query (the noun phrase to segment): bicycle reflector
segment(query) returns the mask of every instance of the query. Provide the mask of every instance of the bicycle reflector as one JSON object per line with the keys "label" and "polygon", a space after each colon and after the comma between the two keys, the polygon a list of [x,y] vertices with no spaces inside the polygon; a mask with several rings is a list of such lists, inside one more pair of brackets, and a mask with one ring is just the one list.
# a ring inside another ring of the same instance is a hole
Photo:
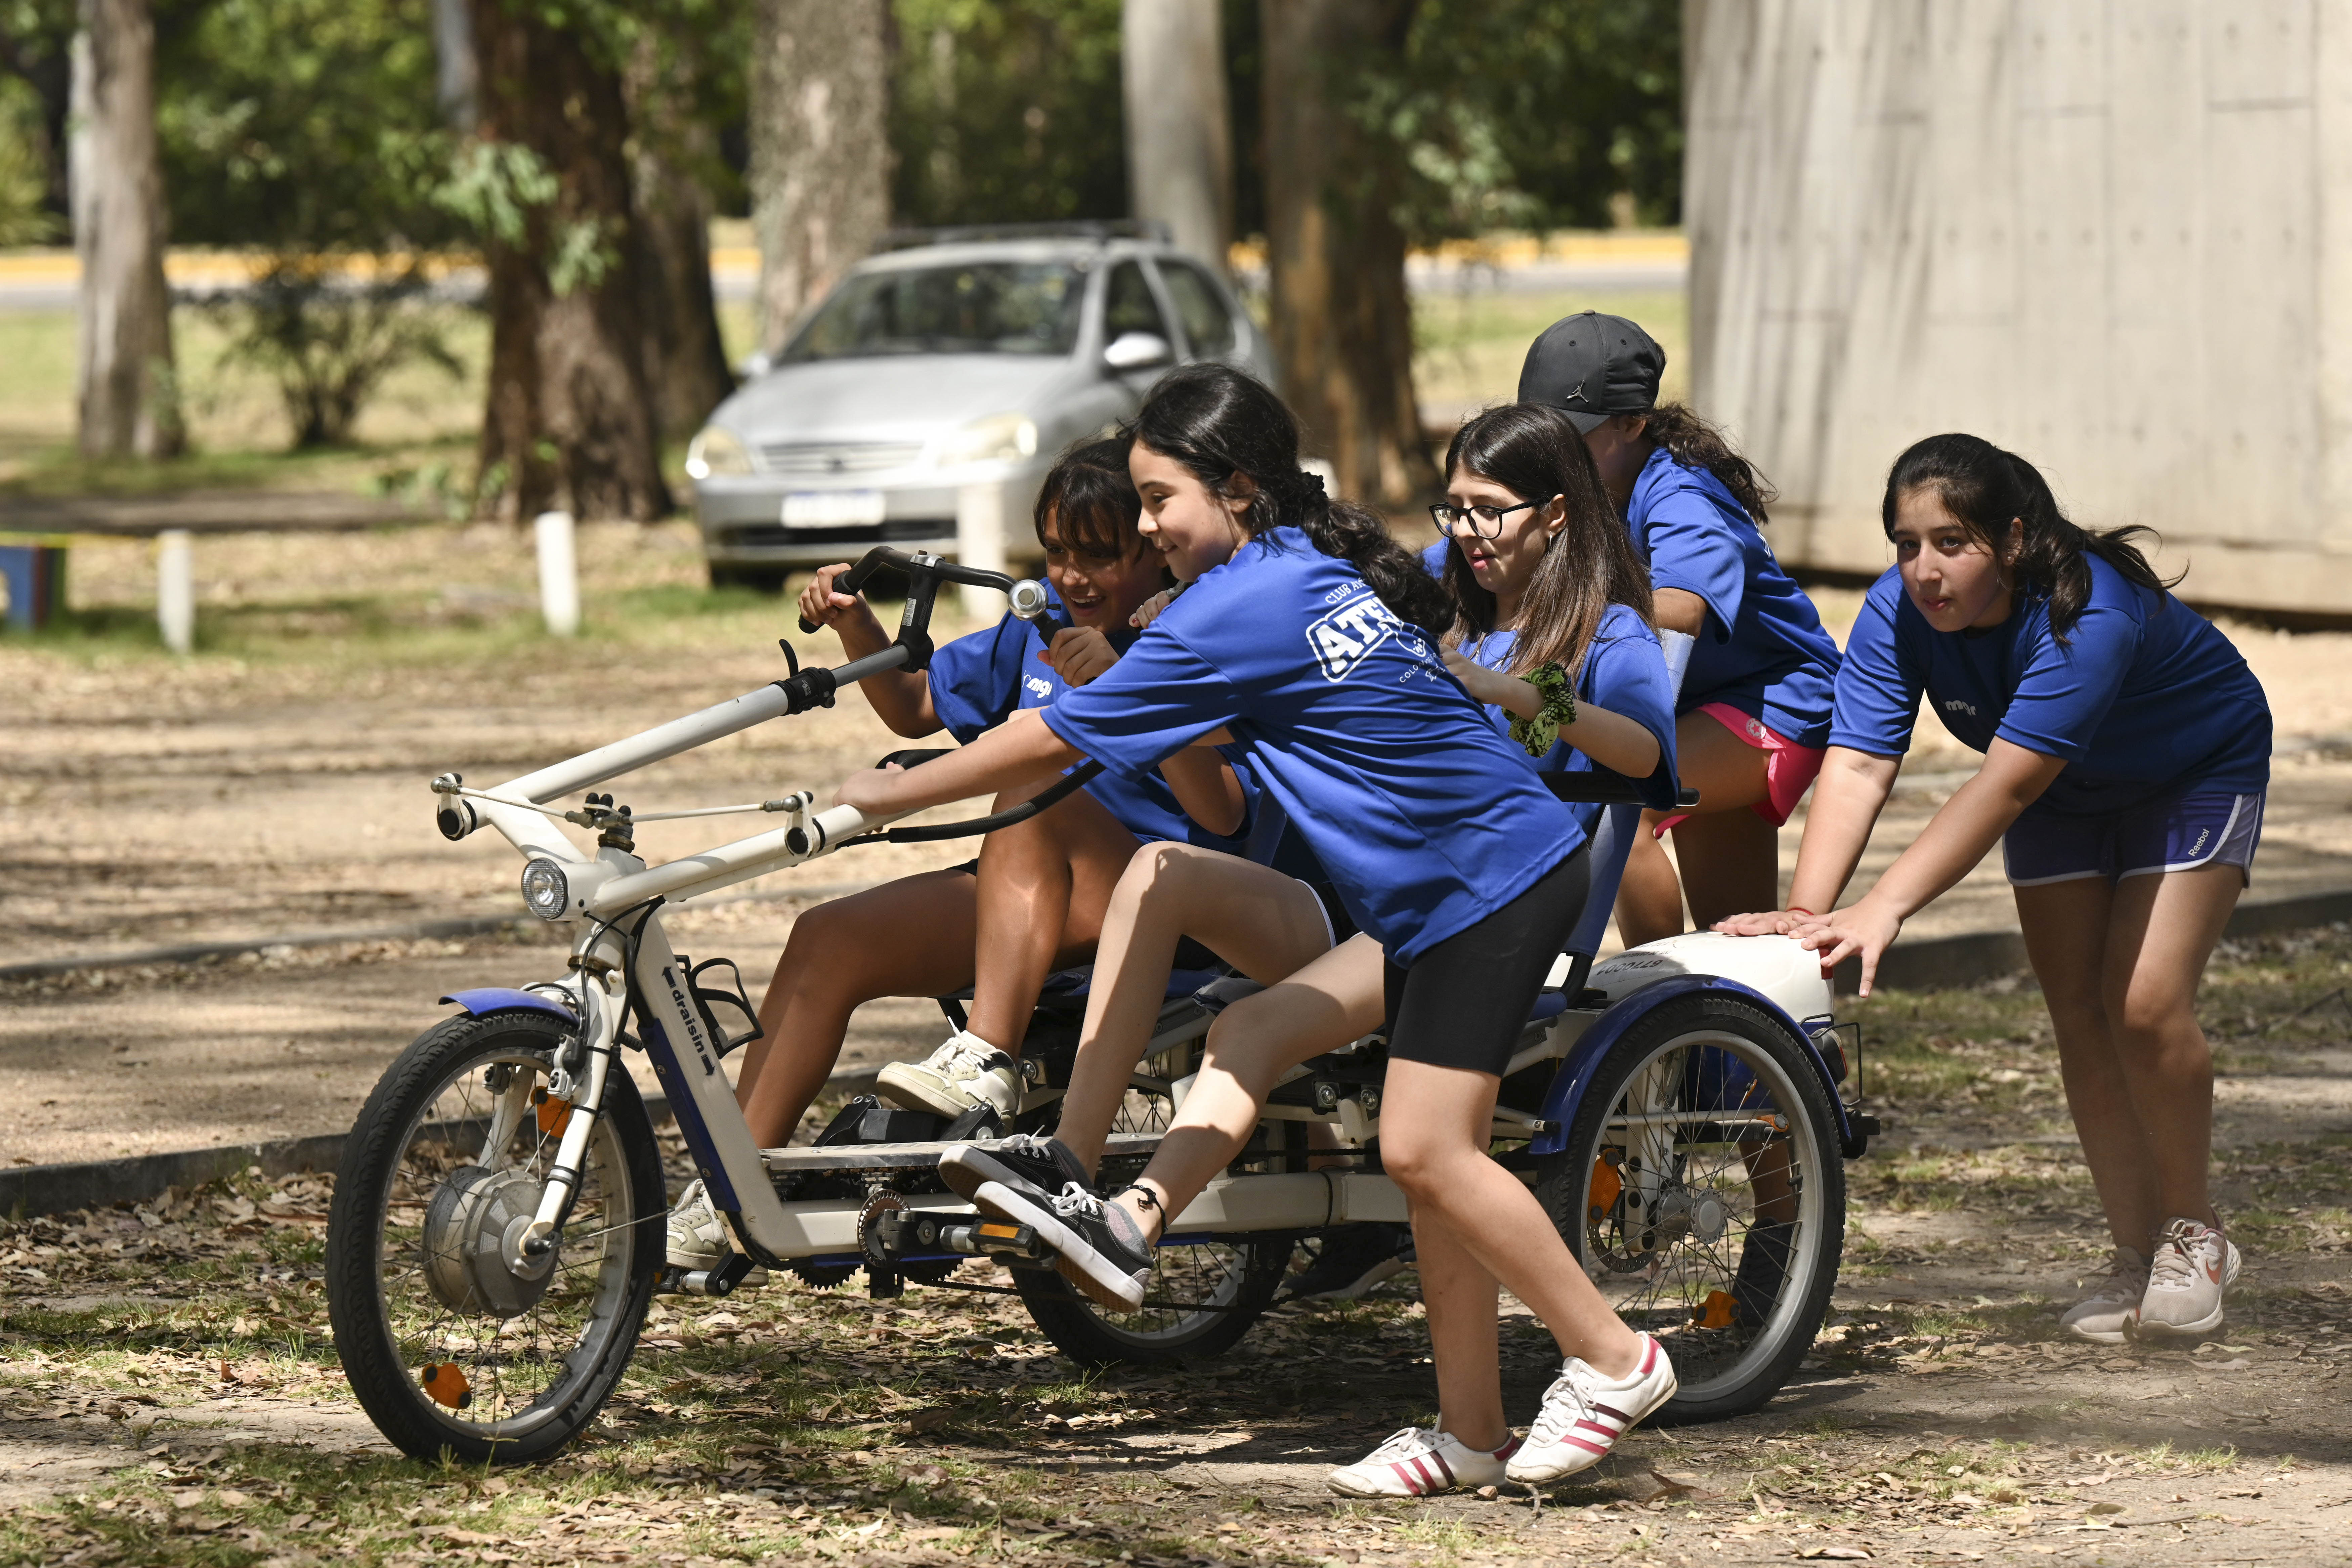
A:
{"label": "bicycle reflector", "polygon": [[534,858],[526,864],[521,877],[520,889],[523,900],[531,913],[545,921],[561,921],[568,911],[570,890],[565,871],[558,862],[545,858]]}

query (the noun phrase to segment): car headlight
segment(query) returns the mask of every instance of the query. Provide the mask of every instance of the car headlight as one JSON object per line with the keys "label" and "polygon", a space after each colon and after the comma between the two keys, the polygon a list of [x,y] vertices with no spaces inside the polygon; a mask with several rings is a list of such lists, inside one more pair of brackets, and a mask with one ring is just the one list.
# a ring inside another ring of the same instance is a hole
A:
{"label": "car headlight", "polygon": [[569,911],[570,886],[564,868],[557,861],[544,858],[533,858],[524,868],[520,886],[523,900],[531,913],[545,921],[556,921],[563,918]]}
{"label": "car headlight", "polygon": [[716,476],[748,475],[754,471],[750,451],[740,438],[723,428],[715,426],[703,427],[690,441],[684,467],[689,477],[698,480]]}
{"label": "car headlight", "polygon": [[1038,431],[1033,420],[1020,414],[1004,414],[976,420],[932,443],[930,460],[935,467],[952,467],[975,463],[1018,460],[1034,456],[1038,447]]}

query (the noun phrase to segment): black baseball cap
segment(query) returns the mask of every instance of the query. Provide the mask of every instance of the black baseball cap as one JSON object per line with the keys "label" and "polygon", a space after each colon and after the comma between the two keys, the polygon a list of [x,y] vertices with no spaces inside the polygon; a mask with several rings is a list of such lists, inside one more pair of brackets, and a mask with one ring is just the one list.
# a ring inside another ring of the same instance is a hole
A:
{"label": "black baseball cap", "polygon": [[1562,409],[1581,432],[1590,433],[1613,415],[1646,413],[1655,405],[1666,359],[1664,350],[1640,325],[1624,318],[1588,310],[1559,320],[1543,331],[1530,346],[1518,382],[1517,399]]}

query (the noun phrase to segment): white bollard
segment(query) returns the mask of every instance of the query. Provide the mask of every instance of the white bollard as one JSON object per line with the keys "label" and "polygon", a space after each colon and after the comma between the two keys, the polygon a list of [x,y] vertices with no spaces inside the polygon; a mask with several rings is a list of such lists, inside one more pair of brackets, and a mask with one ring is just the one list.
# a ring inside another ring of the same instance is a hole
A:
{"label": "white bollard", "polygon": [[186,530],[166,530],[157,535],[157,616],[163,643],[173,653],[184,656],[192,653],[194,625],[194,595],[192,534]]}
{"label": "white bollard", "polygon": [[567,511],[552,510],[539,514],[534,523],[541,605],[546,626],[551,635],[569,637],[578,633],[581,617],[577,574],[574,519]]}
{"label": "white bollard", "polygon": [[[1007,571],[1005,506],[1005,487],[1002,482],[969,484],[959,488],[957,494],[957,552],[960,564],[999,572]],[[1006,611],[1006,596],[993,590],[961,586],[961,606],[968,620],[985,623],[998,620]]]}

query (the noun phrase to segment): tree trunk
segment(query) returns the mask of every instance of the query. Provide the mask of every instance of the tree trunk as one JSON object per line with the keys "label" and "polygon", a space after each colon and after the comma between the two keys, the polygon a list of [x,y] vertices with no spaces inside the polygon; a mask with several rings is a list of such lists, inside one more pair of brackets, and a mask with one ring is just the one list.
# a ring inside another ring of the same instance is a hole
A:
{"label": "tree trunk", "polygon": [[1399,506],[1432,490],[1436,478],[1422,430],[1412,377],[1412,312],[1404,275],[1406,237],[1394,215],[1400,156],[1393,143],[1370,132],[1350,113],[1360,72],[1369,62],[1399,57],[1416,0],[1262,0],[1264,105],[1272,331],[1287,399],[1302,421],[1310,448],[1332,461],[1342,494]]}
{"label": "tree trunk", "polygon": [[460,135],[473,132],[477,124],[478,77],[469,0],[431,0],[436,62],[436,102],[445,125]]}
{"label": "tree trunk", "polygon": [[751,183],[753,223],[761,253],[759,300],[761,348],[771,354],[781,349],[796,321],[878,238],[888,220],[887,0],[756,0],[751,84]]}
{"label": "tree trunk", "polygon": [[78,400],[80,450],[90,458],[160,458],[178,452],[184,442],[174,374],[169,291],[163,267],[166,224],[155,138],[154,30],[147,0],[81,0],[74,55],[70,179],[76,247],[81,269]]}
{"label": "tree trunk", "polygon": [[1122,69],[1132,211],[1137,217],[1166,223],[1176,244],[1226,273],[1233,221],[1233,156],[1219,0],[1123,0]]}
{"label": "tree trunk", "polygon": [[474,8],[480,155],[500,154],[508,170],[529,165],[541,179],[505,178],[519,220],[505,231],[490,224],[486,239],[493,331],[489,384],[480,452],[487,511],[520,521],[562,499],[577,516],[648,520],[667,512],[671,500],[660,473],[657,426],[644,359],[637,241],[629,186],[628,125],[618,73],[600,62],[580,37],[551,24],[531,0],[477,0]]}
{"label": "tree trunk", "polygon": [[719,154],[709,125],[691,111],[700,71],[688,42],[675,39],[667,51],[650,37],[639,43],[626,83],[635,136],[632,151],[633,194],[637,210],[644,355],[662,429],[672,437],[688,437],[733,386],[715,309],[709,253],[712,202],[699,171],[718,165]]}

